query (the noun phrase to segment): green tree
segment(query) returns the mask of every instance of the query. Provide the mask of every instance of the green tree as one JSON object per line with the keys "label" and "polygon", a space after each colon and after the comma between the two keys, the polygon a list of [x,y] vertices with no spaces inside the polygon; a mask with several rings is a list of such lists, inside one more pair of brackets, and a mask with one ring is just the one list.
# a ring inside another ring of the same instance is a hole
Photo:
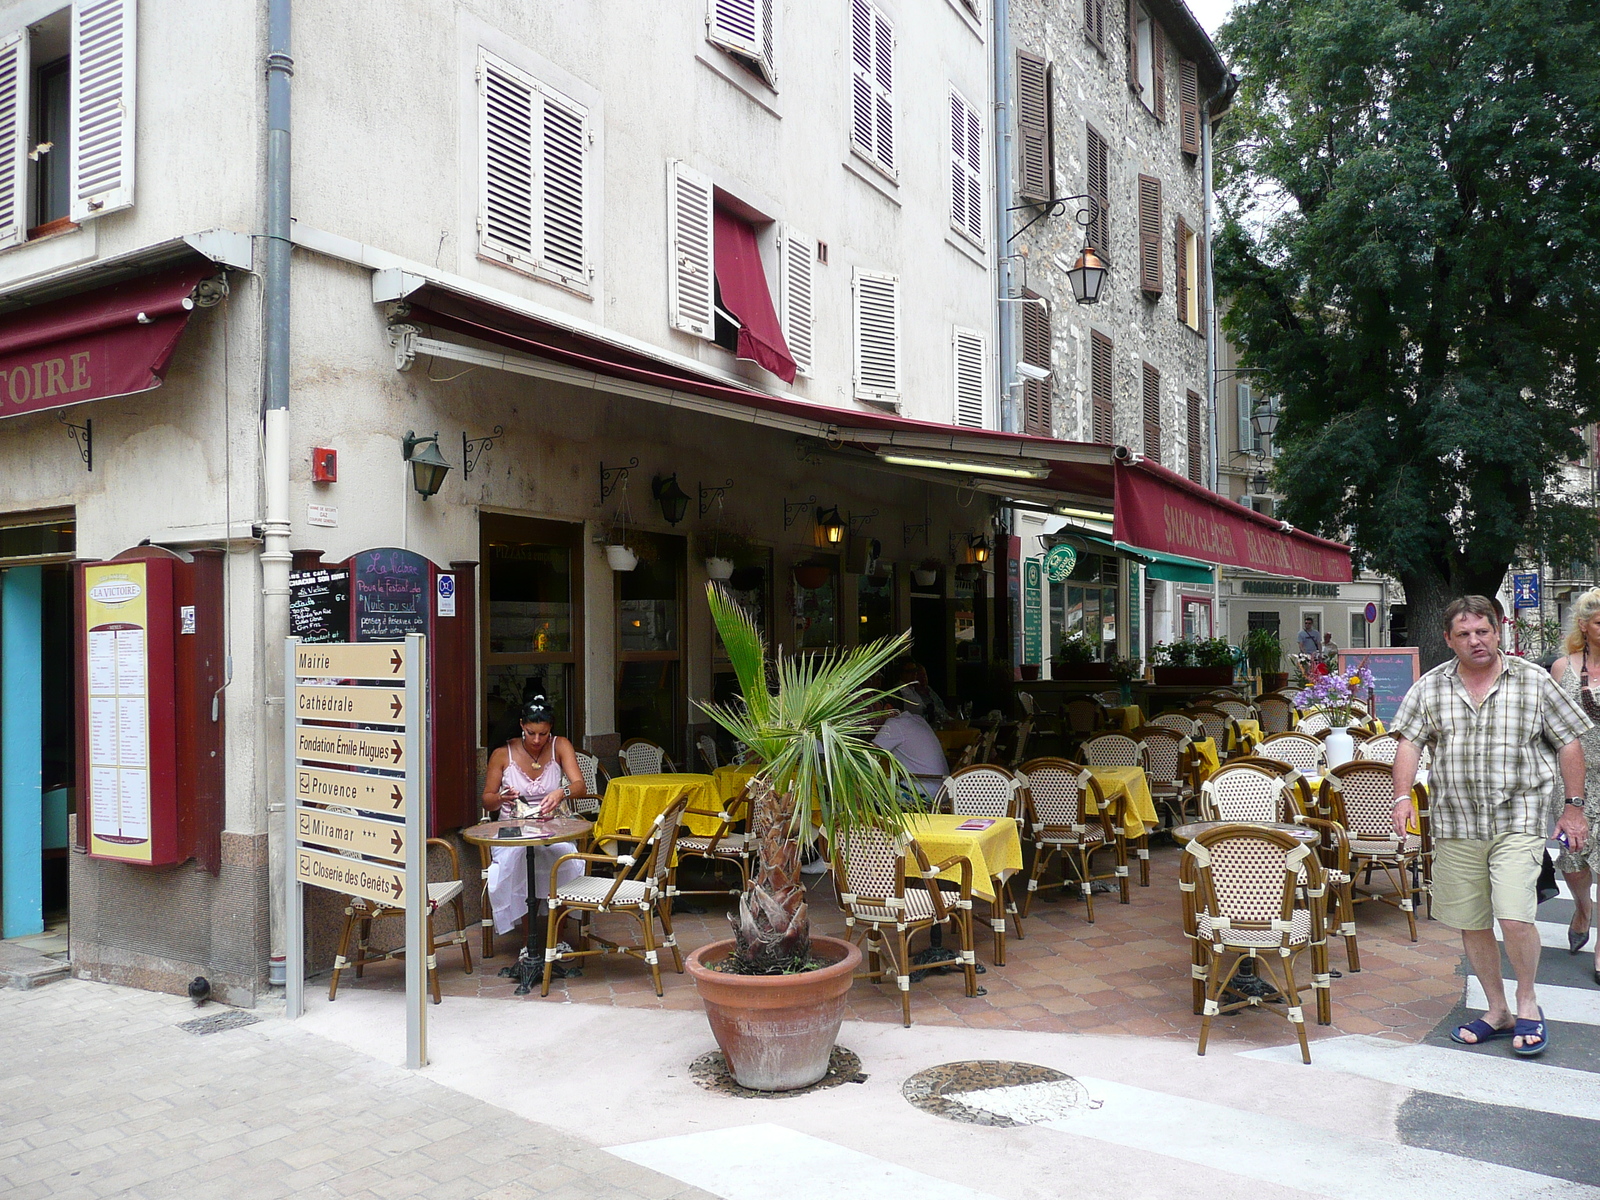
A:
{"label": "green tree", "polygon": [[1233,298],[1225,326],[1241,347],[1258,393],[1282,396],[1275,477],[1292,523],[1350,541],[1364,561],[1401,579],[1414,639],[1428,665],[1443,659],[1442,608],[1457,594],[1494,592],[1519,548],[1539,545],[1555,560],[1590,557],[1595,536],[1593,497],[1566,485],[1562,463],[1584,453],[1579,428],[1596,418],[1600,302],[1600,38],[1595,0],[1250,0],[1236,8],[1219,36],[1242,81],[1234,110],[1219,127],[1218,166],[1223,218],[1217,245],[1217,290]]}

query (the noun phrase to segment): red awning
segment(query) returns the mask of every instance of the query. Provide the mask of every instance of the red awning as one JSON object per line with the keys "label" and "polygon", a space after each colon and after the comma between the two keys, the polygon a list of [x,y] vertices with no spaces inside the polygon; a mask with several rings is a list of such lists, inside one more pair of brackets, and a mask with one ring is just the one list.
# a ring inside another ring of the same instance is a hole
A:
{"label": "red awning", "polygon": [[217,272],[216,264],[198,262],[8,314],[0,331],[0,417],[74,405],[87,401],[158,388],[194,305],[189,297],[198,281]]}
{"label": "red awning", "polygon": [[775,312],[762,265],[754,230],[751,225],[718,208],[714,215],[715,272],[723,307],[740,321],[737,345],[737,357],[754,361],[786,382],[792,382],[796,376],[797,366],[788,348]]}
{"label": "red awning", "polygon": [[1155,551],[1315,582],[1351,582],[1352,574],[1349,547],[1296,530],[1216,494],[1178,474],[1149,461],[1132,459],[1117,462],[1114,473],[1113,523],[1115,540]]}

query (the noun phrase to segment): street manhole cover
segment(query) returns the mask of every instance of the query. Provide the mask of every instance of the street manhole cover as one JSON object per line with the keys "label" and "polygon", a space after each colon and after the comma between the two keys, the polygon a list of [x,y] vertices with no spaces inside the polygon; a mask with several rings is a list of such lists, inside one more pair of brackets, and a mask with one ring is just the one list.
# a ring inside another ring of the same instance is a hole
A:
{"label": "street manhole cover", "polygon": [[1076,1080],[1062,1072],[1036,1064],[991,1060],[974,1060],[938,1065],[911,1076],[902,1087],[903,1096],[913,1105],[929,1113],[962,1122],[999,1127],[1016,1127],[1058,1119],[1100,1106]]}
{"label": "street manhole cover", "polygon": [[258,1023],[260,1018],[252,1014],[241,1011],[229,1011],[193,1019],[179,1024],[178,1028],[199,1035],[206,1035],[244,1027]]}
{"label": "street manhole cover", "polygon": [[863,1083],[868,1077],[861,1073],[861,1062],[856,1053],[835,1045],[830,1056],[828,1071],[820,1081],[807,1087],[786,1091],[762,1091],[744,1087],[735,1081],[721,1051],[710,1052],[694,1060],[689,1066],[690,1077],[702,1088],[726,1095],[747,1098],[778,1098],[802,1095],[852,1082]]}

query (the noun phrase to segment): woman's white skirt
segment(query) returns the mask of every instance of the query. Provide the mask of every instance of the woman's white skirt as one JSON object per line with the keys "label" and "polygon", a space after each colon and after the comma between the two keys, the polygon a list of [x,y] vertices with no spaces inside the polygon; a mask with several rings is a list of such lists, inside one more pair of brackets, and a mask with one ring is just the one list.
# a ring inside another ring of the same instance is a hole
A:
{"label": "woman's white skirt", "polygon": [[[488,881],[489,898],[497,934],[505,934],[528,913],[526,846],[506,847],[492,847]],[[577,844],[568,842],[533,847],[536,891],[536,899],[548,899],[551,868],[560,856],[577,852]],[[564,884],[585,874],[586,866],[582,861],[574,860],[562,865],[558,882]]]}

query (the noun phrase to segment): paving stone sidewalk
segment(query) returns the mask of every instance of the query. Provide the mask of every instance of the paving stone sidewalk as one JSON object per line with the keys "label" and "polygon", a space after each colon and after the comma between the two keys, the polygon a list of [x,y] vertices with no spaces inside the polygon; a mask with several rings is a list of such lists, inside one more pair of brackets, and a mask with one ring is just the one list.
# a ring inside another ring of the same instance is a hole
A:
{"label": "paving stone sidewalk", "polygon": [[714,1200],[707,1193],[612,1156],[565,1133],[524,1119],[270,1018],[248,1026],[199,1036],[178,1026],[196,1017],[231,1012],[212,1003],[198,1012],[184,999],[68,979],[34,991],[0,990],[0,1195],[10,1200],[217,1196],[233,1200],[338,1197],[435,1200]]}

